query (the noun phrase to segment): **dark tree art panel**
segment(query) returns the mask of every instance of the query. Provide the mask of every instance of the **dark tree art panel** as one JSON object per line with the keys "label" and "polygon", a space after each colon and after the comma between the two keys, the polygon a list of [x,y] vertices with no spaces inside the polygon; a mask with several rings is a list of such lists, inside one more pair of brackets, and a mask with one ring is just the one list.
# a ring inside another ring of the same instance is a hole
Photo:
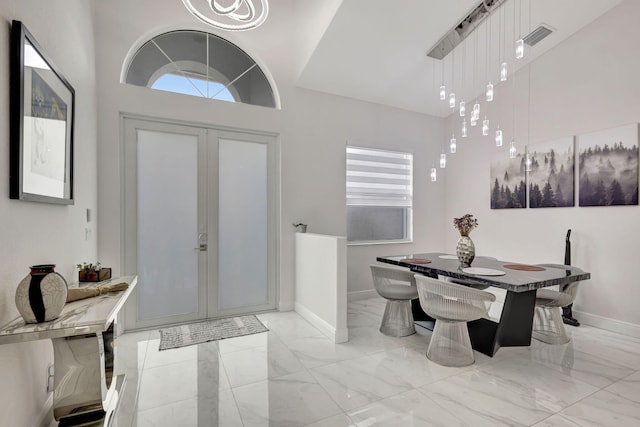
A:
{"label": "dark tree art panel", "polygon": [[508,151],[502,151],[494,154],[491,162],[490,173],[490,178],[491,182],[490,193],[491,209],[501,209],[522,208],[526,208],[526,186],[525,157],[521,154],[517,154],[515,158],[510,158]]}
{"label": "dark tree art panel", "polygon": [[553,207],[569,207],[575,205],[574,196],[574,169],[575,157],[573,136],[556,140],[534,145],[529,149],[529,157],[531,161],[531,169],[528,174],[529,192],[529,208]]}
{"label": "dark tree art panel", "polygon": [[579,206],[587,206],[638,205],[638,164],[639,160],[638,147],[638,123],[598,132],[578,136],[579,152]]}

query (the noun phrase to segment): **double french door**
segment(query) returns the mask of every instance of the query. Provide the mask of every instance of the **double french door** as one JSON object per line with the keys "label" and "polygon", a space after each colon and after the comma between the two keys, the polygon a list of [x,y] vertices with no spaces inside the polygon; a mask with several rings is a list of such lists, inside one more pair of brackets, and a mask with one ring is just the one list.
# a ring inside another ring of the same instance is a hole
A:
{"label": "double french door", "polygon": [[123,173],[123,270],[125,274],[138,274],[137,291],[127,310],[126,328],[135,329],[274,309],[276,298],[276,141],[274,136],[128,118],[124,118]]}

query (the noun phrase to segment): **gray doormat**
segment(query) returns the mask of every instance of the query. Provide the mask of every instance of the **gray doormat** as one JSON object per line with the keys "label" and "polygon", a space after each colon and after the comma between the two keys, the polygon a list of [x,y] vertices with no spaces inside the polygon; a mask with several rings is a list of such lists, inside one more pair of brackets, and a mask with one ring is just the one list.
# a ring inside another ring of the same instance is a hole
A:
{"label": "gray doormat", "polygon": [[255,315],[247,315],[238,317],[210,320],[203,321],[195,323],[172,327],[160,330],[161,339],[159,347],[159,351],[170,349],[213,341],[269,331]]}

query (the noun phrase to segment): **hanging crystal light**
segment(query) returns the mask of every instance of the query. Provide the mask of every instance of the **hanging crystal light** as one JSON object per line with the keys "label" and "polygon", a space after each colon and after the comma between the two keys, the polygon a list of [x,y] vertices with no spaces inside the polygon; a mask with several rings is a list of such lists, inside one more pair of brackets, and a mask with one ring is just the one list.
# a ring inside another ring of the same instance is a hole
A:
{"label": "hanging crystal light", "polygon": [[431,170],[430,174],[431,182],[436,182],[437,180],[437,171],[435,167],[432,167]]}
{"label": "hanging crystal light", "polygon": [[443,151],[440,156],[440,164],[439,162],[440,168],[445,168],[446,166],[446,155]]}
{"label": "hanging crystal light", "polygon": [[440,88],[439,96],[440,100],[444,101],[446,98],[446,87],[443,85],[441,85]]}
{"label": "hanging crystal light", "polygon": [[509,151],[510,158],[516,158],[517,151],[515,146],[515,142],[513,138],[511,141],[511,145]]}
{"label": "hanging crystal light", "polygon": [[529,152],[527,151],[525,163],[525,169],[528,173],[529,172],[531,171],[532,161]]}
{"label": "hanging crystal light", "polygon": [[507,62],[503,62],[501,63],[500,72],[500,80],[502,81],[506,81],[508,76],[508,66]]}
{"label": "hanging crystal light", "polygon": [[486,87],[486,101],[489,102],[493,101],[493,94],[494,94],[492,82],[491,84],[490,80]]}
{"label": "hanging crystal light", "polygon": [[501,147],[503,144],[503,139],[502,130],[498,129],[495,134],[495,141],[496,147]]}
{"label": "hanging crystal light", "polygon": [[466,106],[465,101],[460,101],[459,106],[459,115],[462,117],[464,117],[466,113]]}
{"label": "hanging crystal light", "polygon": [[482,134],[483,136],[487,136],[489,133],[489,120],[485,115],[485,119],[483,120],[482,127]]}
{"label": "hanging crystal light", "polygon": [[466,119],[463,119],[461,130],[461,137],[467,137],[467,131],[468,131]]}
{"label": "hanging crystal light", "polygon": [[473,107],[473,114],[475,118],[476,121],[479,120],[480,110],[480,105],[476,100],[476,102]]}
{"label": "hanging crystal light", "polygon": [[449,107],[453,109],[456,105],[455,93],[453,92],[452,91],[449,95]]}
{"label": "hanging crystal light", "polygon": [[518,39],[516,42],[516,46],[515,55],[516,59],[522,59],[524,56],[524,40],[522,39]]}
{"label": "hanging crystal light", "polygon": [[450,144],[449,146],[450,152],[451,154],[455,154],[457,149],[457,141],[455,137],[455,134],[452,134],[452,136],[450,140]]}

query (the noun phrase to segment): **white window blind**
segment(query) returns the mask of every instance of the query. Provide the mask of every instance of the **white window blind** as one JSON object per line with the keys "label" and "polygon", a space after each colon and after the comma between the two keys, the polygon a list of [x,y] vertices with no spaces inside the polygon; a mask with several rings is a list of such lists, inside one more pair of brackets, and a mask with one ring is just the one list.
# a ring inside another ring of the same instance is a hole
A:
{"label": "white window blind", "polygon": [[347,206],[388,206],[412,208],[412,185],[413,179],[412,172],[413,154],[407,153],[378,150],[348,146],[346,152],[347,157],[346,164],[346,184]]}

